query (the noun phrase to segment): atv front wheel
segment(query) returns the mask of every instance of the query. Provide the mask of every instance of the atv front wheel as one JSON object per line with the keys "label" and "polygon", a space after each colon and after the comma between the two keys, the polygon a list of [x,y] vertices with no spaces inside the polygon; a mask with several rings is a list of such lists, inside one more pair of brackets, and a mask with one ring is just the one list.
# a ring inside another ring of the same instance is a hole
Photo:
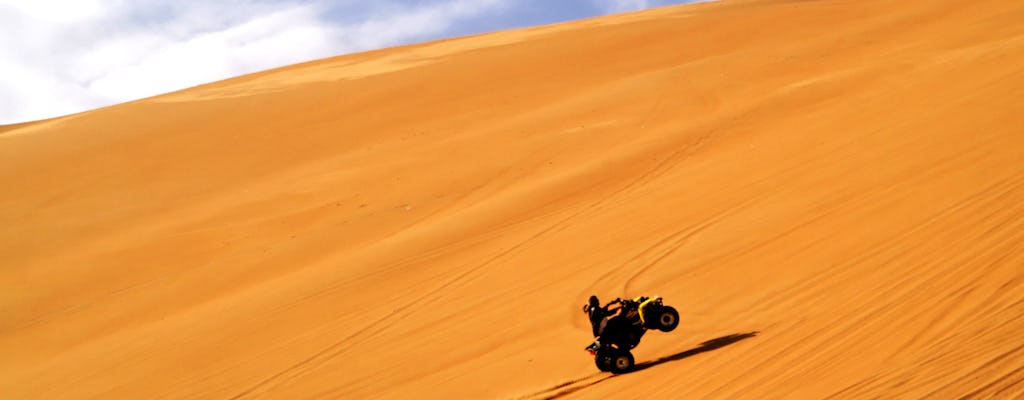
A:
{"label": "atv front wheel", "polygon": [[666,306],[659,310],[656,320],[658,329],[664,332],[669,332],[673,330],[678,326],[679,320],[678,312],[672,307]]}

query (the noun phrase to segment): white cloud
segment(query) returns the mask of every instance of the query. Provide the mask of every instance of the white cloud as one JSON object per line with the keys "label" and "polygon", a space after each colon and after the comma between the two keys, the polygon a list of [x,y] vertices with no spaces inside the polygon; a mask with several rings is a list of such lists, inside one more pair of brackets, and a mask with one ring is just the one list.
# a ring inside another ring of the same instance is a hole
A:
{"label": "white cloud", "polygon": [[[88,89],[105,97],[117,99],[135,99],[246,73],[330,55],[336,48],[331,45],[332,27],[317,19],[316,9],[306,6],[299,6],[270,14],[218,31],[197,34],[181,41],[171,41],[161,37],[150,38],[148,43],[122,43],[101,51],[116,54],[142,54],[134,60],[107,66],[107,72],[88,82]],[[132,52],[133,47],[144,51]],[[87,56],[86,61],[98,58]]]}
{"label": "white cloud", "polygon": [[652,6],[651,1],[647,0],[594,0],[606,14],[620,13],[624,12],[635,11],[648,8]]}
{"label": "white cloud", "polygon": [[99,0],[76,0],[72,1],[62,0],[0,0],[0,7],[16,9],[25,16],[35,20],[51,23],[66,23],[94,18],[102,13],[103,3]]}
{"label": "white cloud", "polygon": [[353,46],[352,51],[363,50],[404,43],[412,39],[441,33],[447,30],[458,20],[478,15],[487,12],[496,12],[507,6],[508,1],[498,0],[478,0],[474,1],[456,0],[413,9],[409,9],[392,4],[387,15],[366,20],[356,25],[344,27],[339,30],[340,37]]}
{"label": "white cloud", "polygon": [[[0,124],[57,116],[149,96],[256,71],[324,57],[434,38],[451,29],[458,21],[500,11],[512,0],[451,0],[419,1],[406,6],[394,1],[365,2],[318,0],[232,0],[217,2],[178,2],[162,0],[0,0]],[[362,10],[348,22],[326,16],[344,12],[347,5],[357,5]]]}
{"label": "white cloud", "polygon": [[21,65],[15,64],[0,58],[0,122],[7,118],[12,122],[39,119],[81,111],[83,104],[100,104],[105,100],[70,82],[53,78],[43,72]]}

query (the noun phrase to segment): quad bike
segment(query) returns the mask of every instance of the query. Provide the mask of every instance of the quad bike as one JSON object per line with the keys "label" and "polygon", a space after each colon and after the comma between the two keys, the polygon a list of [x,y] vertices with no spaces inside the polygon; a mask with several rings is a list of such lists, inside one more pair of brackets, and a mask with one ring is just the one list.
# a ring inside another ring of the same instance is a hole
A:
{"label": "quad bike", "polygon": [[617,374],[630,371],[634,366],[634,358],[630,351],[638,345],[641,338],[647,330],[652,329],[669,332],[677,327],[679,320],[678,312],[672,306],[667,306],[662,303],[662,298],[658,296],[650,297],[641,296],[631,300],[620,300],[621,305],[616,314],[607,319],[599,336],[593,343],[584,349],[590,352],[595,358],[595,363],[599,370]]}

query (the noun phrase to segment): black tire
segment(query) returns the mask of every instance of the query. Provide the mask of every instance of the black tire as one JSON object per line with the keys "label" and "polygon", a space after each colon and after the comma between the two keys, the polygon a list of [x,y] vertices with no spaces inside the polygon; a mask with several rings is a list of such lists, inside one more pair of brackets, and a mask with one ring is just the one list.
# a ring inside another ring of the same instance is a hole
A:
{"label": "black tire", "polygon": [[610,371],[614,374],[619,374],[628,372],[632,370],[634,366],[634,358],[630,351],[620,350],[611,354],[609,358],[610,362]]}
{"label": "black tire", "polygon": [[595,363],[598,369],[603,372],[607,372],[611,370],[611,364],[612,360],[608,351],[601,350],[596,353],[595,358]]}
{"label": "black tire", "polygon": [[667,306],[659,310],[656,320],[657,329],[658,329],[664,332],[669,332],[673,330],[678,326],[679,320],[679,314],[673,307]]}

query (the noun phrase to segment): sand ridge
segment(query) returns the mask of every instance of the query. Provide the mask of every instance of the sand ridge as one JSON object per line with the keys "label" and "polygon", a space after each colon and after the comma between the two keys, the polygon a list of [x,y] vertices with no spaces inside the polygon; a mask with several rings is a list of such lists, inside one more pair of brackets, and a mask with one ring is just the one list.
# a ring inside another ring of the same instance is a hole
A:
{"label": "sand ridge", "polygon": [[[909,1],[831,0],[823,1],[726,1],[694,4],[319,60],[57,119],[0,128],[0,256],[0,397],[11,398],[868,398],[1012,398],[1024,395],[1023,348],[1015,338],[1024,326],[1024,115],[1024,25],[1024,5],[992,0]],[[682,312],[681,326],[672,334],[650,333],[635,351],[640,371],[615,377],[597,372],[583,348],[591,338],[579,305],[593,292],[605,298],[657,293]]]}

